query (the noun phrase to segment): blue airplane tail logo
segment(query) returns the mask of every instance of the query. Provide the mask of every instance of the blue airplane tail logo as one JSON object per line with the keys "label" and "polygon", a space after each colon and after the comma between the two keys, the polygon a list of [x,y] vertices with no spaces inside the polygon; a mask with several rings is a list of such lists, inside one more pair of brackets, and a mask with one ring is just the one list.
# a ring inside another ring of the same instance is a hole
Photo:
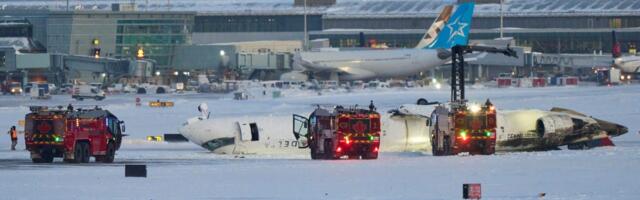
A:
{"label": "blue airplane tail logo", "polygon": [[471,2],[465,3],[459,5],[455,12],[453,13],[436,38],[431,44],[424,48],[430,49],[434,49],[443,48],[448,49],[454,46],[459,45],[467,45],[468,41],[469,33],[471,26],[472,17],[474,9],[475,3]]}

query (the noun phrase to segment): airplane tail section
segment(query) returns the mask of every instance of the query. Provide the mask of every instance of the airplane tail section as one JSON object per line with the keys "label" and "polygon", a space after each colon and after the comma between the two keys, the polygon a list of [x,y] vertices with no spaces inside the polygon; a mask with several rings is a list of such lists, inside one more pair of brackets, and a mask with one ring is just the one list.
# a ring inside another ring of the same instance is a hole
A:
{"label": "airplane tail section", "polygon": [[612,48],[612,56],[613,58],[617,58],[621,57],[621,48],[619,42],[617,41],[616,32],[614,31],[612,31],[612,43],[613,41]]}
{"label": "airplane tail section", "polygon": [[451,16],[453,10],[453,6],[451,5],[446,5],[440,14],[438,18],[436,18],[418,44],[415,48],[420,49],[427,47],[429,44],[433,43],[435,39],[444,27],[444,26],[447,22]]}
{"label": "airplane tail section", "polygon": [[[454,46],[459,45],[467,45],[469,33],[471,26],[472,17],[475,5],[476,4],[472,2],[465,3],[459,4],[455,11],[444,24],[441,30],[436,34],[435,39],[423,48],[428,49],[434,49],[443,48],[448,49]],[[424,41],[421,41],[420,45]],[[426,34],[429,35],[429,32]],[[436,25],[434,22],[434,26]]]}

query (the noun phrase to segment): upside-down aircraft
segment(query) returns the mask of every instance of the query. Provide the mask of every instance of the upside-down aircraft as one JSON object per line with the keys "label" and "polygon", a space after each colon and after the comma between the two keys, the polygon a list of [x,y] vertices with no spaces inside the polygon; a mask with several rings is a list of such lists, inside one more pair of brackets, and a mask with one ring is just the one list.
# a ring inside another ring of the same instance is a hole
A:
{"label": "upside-down aircraft", "polygon": [[[591,117],[568,109],[554,108],[549,111],[532,109],[528,110],[497,111],[497,127],[496,134],[497,138],[496,151],[527,151],[556,149],[562,146],[566,146],[570,149],[581,149],[613,145],[610,138],[624,134],[628,132],[627,127],[614,123]],[[215,153],[222,154],[297,154],[308,153],[308,150],[298,148],[302,141],[297,141],[293,134],[293,123],[290,115],[273,116],[269,115],[246,117],[208,118],[208,113],[201,116],[188,119],[178,131],[192,142]],[[381,129],[380,152],[431,152],[431,127],[427,124],[435,105],[404,105],[399,108],[382,115],[381,121],[382,125]]]}

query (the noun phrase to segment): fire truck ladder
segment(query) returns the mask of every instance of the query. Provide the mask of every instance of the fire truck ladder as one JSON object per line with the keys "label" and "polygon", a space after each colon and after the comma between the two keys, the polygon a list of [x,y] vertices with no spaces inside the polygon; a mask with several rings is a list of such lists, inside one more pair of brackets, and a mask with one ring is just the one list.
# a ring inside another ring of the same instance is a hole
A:
{"label": "fire truck ladder", "polygon": [[465,64],[464,59],[464,54],[475,52],[500,53],[506,56],[513,57],[517,58],[517,53],[512,49],[508,46],[504,49],[499,48],[495,47],[479,46],[463,46],[457,45],[451,48],[452,55],[451,72],[451,102],[459,102],[464,103],[465,99],[464,78],[464,68]]}

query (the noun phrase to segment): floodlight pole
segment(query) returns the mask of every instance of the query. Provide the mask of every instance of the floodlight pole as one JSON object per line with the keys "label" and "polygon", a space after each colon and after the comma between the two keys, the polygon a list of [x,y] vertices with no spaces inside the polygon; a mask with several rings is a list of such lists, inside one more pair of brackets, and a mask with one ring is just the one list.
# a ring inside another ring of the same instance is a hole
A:
{"label": "floodlight pole", "polygon": [[504,16],[503,7],[504,0],[500,0],[500,38],[503,38],[504,37],[503,32],[504,21],[503,20]]}
{"label": "floodlight pole", "polygon": [[304,32],[303,51],[307,51],[308,49],[308,37],[307,20],[307,0],[304,0],[304,8],[303,12],[304,18]]}

